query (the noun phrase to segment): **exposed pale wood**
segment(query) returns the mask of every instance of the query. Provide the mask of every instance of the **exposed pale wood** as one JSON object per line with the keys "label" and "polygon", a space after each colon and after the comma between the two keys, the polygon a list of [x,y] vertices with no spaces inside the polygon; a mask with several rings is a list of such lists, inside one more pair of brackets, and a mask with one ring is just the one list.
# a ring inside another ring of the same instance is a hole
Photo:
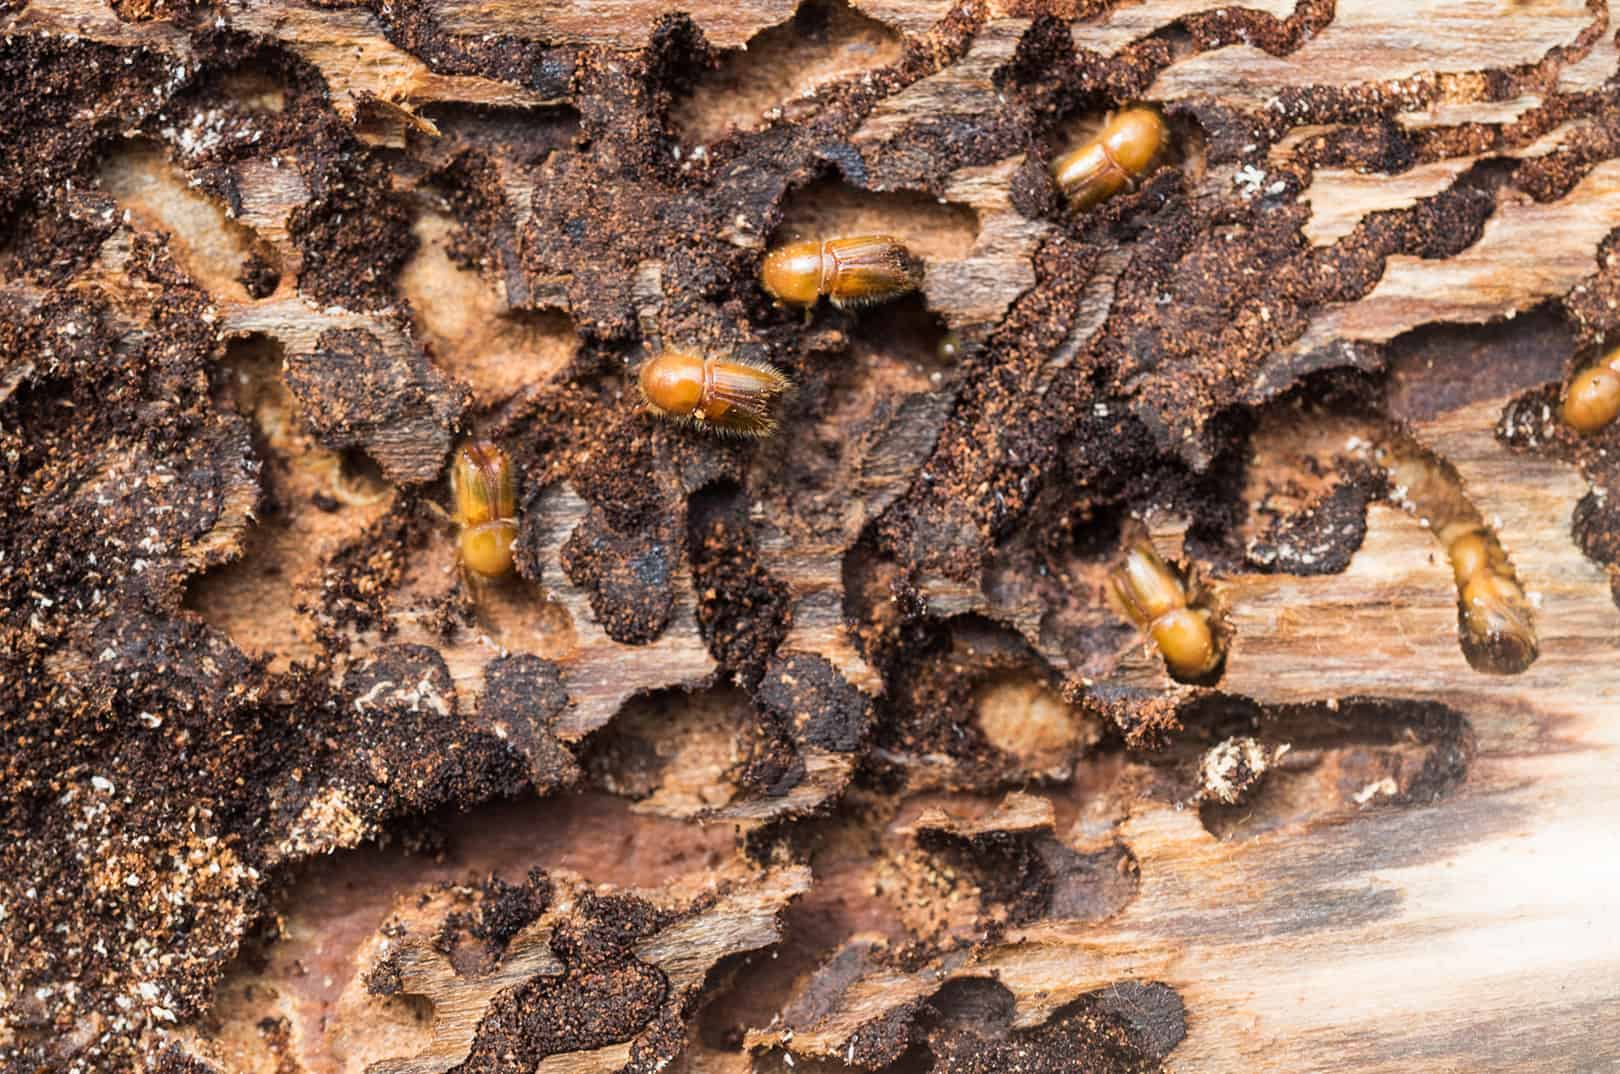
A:
{"label": "exposed pale wood", "polygon": [[[1188,16],[1212,10],[1206,0],[1144,0],[1144,2],[1121,4],[1097,21],[1077,21],[1072,28],[1076,47],[1108,55],[1116,54],[1120,49]],[[1249,10],[1264,12],[1276,18],[1285,18],[1295,10],[1293,0],[1251,0],[1239,6]]]}
{"label": "exposed pale wood", "polygon": [[594,0],[584,3],[549,0],[539,4],[500,0],[436,0],[428,5],[448,32],[474,37],[487,34],[509,34],[535,41],[580,43],[633,49],[645,44],[660,16],[682,10],[692,17],[711,44],[720,47],[739,47],[762,30],[789,19],[795,9],[791,0],[746,0],[742,4],[720,0],[701,0],[683,5],[642,3],[635,0]]}
{"label": "exposed pale wood", "polygon": [[1310,186],[1300,198],[1311,205],[1313,213],[1303,229],[1307,237],[1314,245],[1330,245],[1348,235],[1371,213],[1407,207],[1443,191],[1474,162],[1469,158],[1445,160],[1417,167],[1394,176],[1326,168],[1313,173]]}
{"label": "exposed pale wood", "polygon": [[[1039,926],[987,954],[944,965],[949,976],[994,976],[1018,997],[1018,1022],[1036,1025],[1068,1000],[1123,978],[1166,980],[1211,1021],[1195,1020],[1169,1065],[1175,1071],[1405,1071],[1418,1055],[1433,1069],[1516,1072],[1559,1057],[1612,1055],[1620,1051],[1620,1025],[1596,1014],[1620,986],[1620,945],[1601,924],[1617,911],[1614,864],[1591,849],[1604,841],[1620,749],[1620,618],[1603,572],[1571,544],[1568,516],[1586,485],[1569,467],[1509,453],[1492,432],[1506,399],[1491,399],[1417,423],[1416,439],[1456,466],[1470,498],[1498,533],[1537,604],[1542,656],[1521,676],[1491,676],[1471,670],[1458,647],[1455,583],[1432,535],[1417,519],[1393,507],[1373,505],[1366,542],[1342,574],[1319,577],[1232,575],[1215,583],[1235,633],[1221,690],[1267,703],[1299,703],[1369,695],[1441,700],[1469,716],[1481,753],[1459,798],[1416,811],[1367,811],[1338,825],[1317,828],[1307,849],[1278,832],[1235,843],[1214,841],[1193,811],[1150,807],[1129,817],[1120,833],[1141,866],[1142,889],[1121,916],[1091,927]],[[940,987],[937,975],[880,971],[861,978],[829,1018],[795,1029],[792,1048],[809,1055],[837,1056],[863,1023]],[[1156,656],[1135,650],[1120,663],[1116,681],[1149,690],[1171,687]],[[1039,645],[1034,617],[1002,610]],[[1533,1042],[1522,1039],[1522,1023],[1546,1027]],[[963,593],[955,606],[995,610]]]}
{"label": "exposed pale wood", "polygon": [[1615,76],[1620,66],[1620,50],[1616,44],[1616,27],[1611,23],[1599,37],[1587,55],[1576,63],[1568,65],[1560,71],[1557,88],[1561,92],[1569,93],[1594,91]]}
{"label": "exposed pale wood", "polygon": [[[231,7],[220,19],[227,26],[280,41],[320,70],[333,90],[333,105],[350,120],[368,97],[409,109],[425,103],[450,100],[496,106],[529,107],[552,102],[524,88],[476,76],[442,75],[388,41],[374,15],[364,8],[322,9],[296,1],[254,2]],[[184,80],[184,60],[193,54],[186,34],[165,22],[127,23],[117,18],[109,5],[73,0],[32,0],[14,20],[15,29],[70,30],[87,39],[122,45],[145,45],[174,55],[182,61],[176,77]]]}
{"label": "exposed pale wood", "polygon": [[1002,317],[1015,299],[1035,283],[1032,263],[1034,252],[1051,227],[1046,222],[1027,218],[1010,205],[1007,186],[1025,158],[1020,155],[984,168],[967,168],[952,174],[943,194],[950,201],[971,206],[978,213],[979,230],[972,250],[963,258],[930,266],[922,288],[932,307],[943,311],[950,327],[969,339],[982,335]]}
{"label": "exposed pale wood", "polygon": [[852,0],[852,6],[860,12],[908,34],[922,34],[934,26],[956,6],[953,0]]}
{"label": "exposed pale wood", "polygon": [[[453,394],[454,389],[429,363],[418,344],[392,318],[354,313],[335,307],[319,312],[299,298],[233,306],[224,313],[224,331],[228,337],[266,336],[279,342],[290,360],[311,359],[330,349],[337,333],[356,333],[378,352],[377,376],[416,385],[430,400],[392,423],[376,425],[360,433],[364,447],[391,481],[421,483],[439,477],[450,448],[451,430],[444,416],[433,409],[432,396],[438,393]],[[305,400],[307,422],[321,429],[324,410],[321,400]]]}
{"label": "exposed pale wood", "polygon": [[[1431,534],[1415,519],[1392,508],[1374,507],[1378,524],[1346,573],[1324,578],[1244,578],[1221,590],[1233,598],[1234,652],[1229,683],[1234,690],[1264,701],[1293,701],[1362,692],[1391,696],[1435,696],[1435,682],[1445,682],[1453,703],[1475,700],[1483,711],[1507,714],[1524,705],[1547,712],[1575,712],[1593,704],[1620,704],[1620,682],[1609,658],[1620,635],[1620,615],[1606,593],[1607,576],[1570,544],[1569,516],[1586,486],[1570,468],[1511,455],[1495,441],[1492,431],[1503,401],[1487,401],[1421,425],[1417,438],[1457,467],[1470,497],[1496,531],[1537,606],[1536,625],[1542,641],[1541,657],[1522,675],[1501,677],[1470,673],[1458,647],[1454,582]],[[1315,654],[1307,666],[1297,659],[1302,648]]]}
{"label": "exposed pale wood", "polygon": [[[872,958],[833,1004],[784,1003],[785,1025],[752,1026],[753,1056],[694,1052],[673,1070],[838,1071],[861,1029],[961,977],[996,978],[1016,999],[1016,1026],[1036,1026],[1074,998],[1130,980],[1163,980],[1188,1004],[1189,1035],[1167,1060],[1171,1072],[1598,1070],[1620,1051],[1620,938],[1608,925],[1620,911],[1620,872],[1611,853],[1620,747],[1620,621],[1605,573],[1573,545],[1569,519],[1588,486],[1572,466],[1507,451],[1492,434],[1504,397],[1416,421],[1412,436],[1455,468],[1536,602],[1541,657],[1521,676],[1487,676],[1470,669],[1457,643],[1456,587],[1432,534],[1407,512],[1374,503],[1365,542],[1345,572],[1315,578],[1240,573],[1211,580],[1233,635],[1220,691],[1268,705],[1319,704],[1321,719],[1359,695],[1446,703],[1466,721],[1479,752],[1452,798],[1393,806],[1374,782],[1356,808],[1250,837],[1217,838],[1193,803],[1130,800],[1107,819],[1055,827],[1105,797],[1087,785],[1034,787],[976,815],[934,805],[894,827],[898,835],[1048,832],[1074,850],[1122,842],[1140,870],[1140,888],[1113,917],[1020,926],[911,970]],[[560,565],[560,548],[590,509],[575,489],[557,484],[531,504],[544,528],[537,583],[514,580],[477,596],[477,623],[443,636],[433,614],[457,583],[449,535],[421,550],[391,610],[394,642],[428,643],[445,657],[463,714],[474,711],[489,660],[501,652],[533,652],[557,663],[570,698],[556,731],[574,745],[605,728],[640,694],[715,689],[717,665],[697,629],[691,568],[675,569],[670,626],[648,645],[611,640]],[[1171,62],[1145,96],[1267,110],[1286,92],[1377,86],[1418,97],[1444,73],[1464,77],[1534,64],[1602,18],[1577,0],[1341,1],[1330,25],[1284,58],[1241,43]],[[1267,366],[1275,372],[1302,355],[1339,365],[1349,344],[1386,342],[1423,324],[1496,322],[1561,295],[1594,270],[1596,248],[1620,223],[1620,163],[1606,161],[1550,205],[1505,190],[1478,241],[1450,259],[1391,256],[1379,283],[1361,300],[1311,313],[1308,330]],[[952,408],[954,387],[890,389],[904,378],[879,354],[857,405],[824,420],[839,436],[842,504],[809,533],[771,492],[761,492],[752,516],[762,566],[792,593],[793,626],[783,647],[819,654],[870,695],[884,687],[845,627],[845,558],[870,523],[910,487]],[[267,2],[228,9],[227,25],[276,40],[321,69],[345,118],[373,96],[405,111],[439,100],[527,108],[544,103],[520,87],[483,78],[439,75],[389,42],[371,11]],[[978,227],[966,255],[932,259],[922,290],[929,309],[971,338],[984,336],[1035,281],[1033,254],[1054,225],[1015,211],[1008,192],[1021,155],[942,177],[944,199],[974,209]],[[425,913],[413,894],[400,908],[417,925],[399,945],[373,935],[360,971],[392,949],[407,993],[432,1001],[432,1046],[424,1053],[371,1066],[372,1074],[429,1074],[459,1062],[501,990],[563,970],[547,943],[563,905],[519,935],[487,976],[463,976],[431,945],[443,904]],[[827,879],[800,865],[739,879],[733,857],[721,895],[636,949],[690,1002],[721,958],[777,942],[779,913]],[[993,80],[1033,20],[995,4],[964,59],[878,103],[852,141],[873,158],[925,119],[979,119],[1007,107]],[[670,4],[441,0],[430,7],[453,33],[639,48]],[[931,614],[981,613],[1018,629],[1053,668],[1085,678],[1081,693],[1195,697],[1133,640],[1104,675],[1074,666],[1041,626],[1042,607],[997,605],[981,584],[923,579]],[[777,799],[661,787],[626,813],[740,831],[829,804],[848,788],[857,756],[805,750],[806,779]],[[332,328],[371,331],[402,363],[424,360],[419,338],[391,315],[314,308],[289,284],[264,303],[219,293],[222,337],[270,336],[290,354],[308,354]],[[1371,213],[1409,206],[1444,189],[1479,159],[1455,157],[1389,176],[1320,169],[1309,180],[1307,238],[1320,246],[1344,239]],[[190,38],[166,22],[124,23],[97,0],[35,0],[4,24],[7,32],[65,32],[190,60]],[[239,220],[297,276],[288,220],[312,195],[295,165],[257,159],[232,166]],[[1079,48],[1109,55],[1215,3],[1149,0],[1072,27]],[[735,49],[794,15],[788,0],[703,1],[687,9],[712,46]],[[316,795],[277,854],[286,861],[355,843],[373,832],[336,793]],[[1107,252],[1035,394],[1076,357],[1105,319],[1126,256]],[[1503,101],[1457,99],[1395,115],[1410,129],[1515,121],[1544,100],[1530,94]],[[448,427],[368,445],[392,480],[435,481]],[[856,0],[857,9],[906,34],[922,34],[948,12],[941,0]],[[607,1074],[631,1063],[631,1041],[543,1058],[536,1074]],[[1586,56],[1557,73],[1557,92],[1593,91],[1615,72],[1612,26]],[[199,563],[235,549],[252,505],[246,486],[233,486],[222,525],[189,550]],[[658,326],[665,264],[641,265],[644,325]],[[516,234],[530,210],[532,179],[502,172]],[[419,297],[465,293],[434,290],[435,263],[413,265],[403,286]],[[1493,156],[1538,156],[1568,143],[1574,126]],[[509,259],[503,281],[515,306],[533,282]],[[749,490],[770,488],[774,448],[761,448]],[[0,404],[32,370],[28,363],[0,371]],[[1251,395],[1259,403],[1294,380],[1261,373]],[[890,938],[858,931],[842,950],[876,952]],[[1330,127],[1293,129],[1272,158]],[[1248,7],[1286,18],[1292,2],[1259,0]],[[356,637],[356,660],[384,639]],[[128,254],[122,233],[104,256]],[[1186,520],[1163,523],[1178,543]],[[670,891],[641,892],[670,906]]]}
{"label": "exposed pale wood", "polygon": [[[406,930],[399,941],[380,937],[360,959],[368,965],[387,957],[398,967],[401,990],[433,1003],[432,1042],[416,1056],[378,1061],[367,1067],[367,1074],[439,1074],[465,1061],[489,1003],[501,992],[536,978],[559,975],[565,968],[548,947],[554,927],[572,912],[574,896],[587,889],[576,876],[558,875],[563,892],[553,909],[513,938],[495,969],[484,976],[464,976],[432,944],[447,907],[413,894],[401,900],[391,917]],[[679,1003],[701,986],[710,968],[725,956],[764,947],[779,937],[778,915],[811,883],[808,868],[794,867],[747,876],[728,876],[723,891],[710,905],[684,909],[683,916],[637,945],[634,956],[664,973],[668,983],[668,1002]],[[574,1074],[606,1074],[623,1066],[632,1041],[595,1049],[564,1053],[543,1059],[536,1070]],[[658,903],[677,908],[669,892],[638,892]]]}
{"label": "exposed pale wood", "polygon": [[950,815],[937,807],[930,809],[910,823],[906,830],[913,832],[932,830],[968,837],[994,832],[1010,832],[1033,831],[1053,828],[1055,821],[1055,812],[1052,803],[1047,799],[1024,793],[1014,793],[1009,795],[991,812],[982,817],[965,820]]}
{"label": "exposed pale wood", "polygon": [[545,99],[520,87],[480,77],[440,75],[387,40],[373,15],[364,8],[325,10],[290,0],[283,3],[251,3],[235,15],[236,26],[278,39],[322,71],[335,89],[334,106],[350,117],[366,96],[408,107],[437,100],[458,100],[470,103],[523,107],[547,103]]}
{"label": "exposed pale wood", "polygon": [[1475,124],[1501,125],[1515,122],[1527,112],[1542,105],[1542,98],[1534,95],[1526,95],[1506,100],[1490,101],[1441,102],[1424,109],[1402,113],[1395,118],[1404,127],[1415,130]]}
{"label": "exposed pale wood", "polygon": [[89,40],[115,45],[149,48],[185,60],[192,55],[188,35],[165,21],[126,22],[118,18],[109,5],[70,0],[31,0],[25,6],[0,25],[17,32],[41,32],[72,33]]}
{"label": "exposed pale wood", "polygon": [[1332,23],[1287,57],[1274,57],[1252,45],[1238,44],[1194,56],[1164,71],[1146,94],[1150,100],[1175,100],[1203,95],[1245,107],[1280,107],[1279,93],[1319,86],[1394,83],[1417,76],[1509,68],[1539,62],[1551,49],[1572,44],[1594,19],[1581,0],[1542,0],[1528,5],[1514,0],[1460,0],[1415,4],[1400,0],[1373,0],[1339,7]]}
{"label": "exposed pale wood", "polygon": [[[1553,203],[1537,203],[1522,195],[1506,192],[1477,242],[1451,259],[1426,259],[1404,255],[1391,256],[1377,285],[1360,300],[1326,310],[1313,318],[1309,329],[1280,355],[1306,355],[1355,340],[1383,342],[1417,326],[1435,322],[1480,323],[1511,317],[1545,299],[1563,294],[1596,268],[1594,255],[1599,243],[1620,223],[1620,162],[1610,161],[1597,165],[1567,196]],[[1264,399],[1271,387],[1264,370],[1250,393]]]}
{"label": "exposed pale wood", "polygon": [[992,78],[996,69],[1009,61],[1031,20],[1024,18],[993,19],[980,28],[963,59],[883,100],[873,109],[851,140],[858,146],[878,146],[891,140],[912,123],[922,121],[937,122],[953,116],[978,117],[995,112],[1000,102]]}
{"label": "exposed pale wood", "polygon": [[561,547],[589,512],[589,505],[571,488],[561,484],[546,490],[538,503],[546,534],[540,555],[542,585],[536,588],[514,578],[478,594],[480,623],[445,643],[421,620],[427,608],[455,584],[453,541],[440,541],[419,568],[420,587],[413,587],[399,617],[400,640],[434,645],[443,655],[459,694],[468,704],[482,692],[485,665],[500,652],[533,652],[558,664],[571,702],[556,725],[559,736],[575,741],[604,726],[632,696],[667,687],[699,688],[710,683],[717,667],[697,630],[689,567],[683,563],[673,577],[675,600],[668,629],[648,645],[628,645],[610,639],[591,611],[588,591],[571,583],[560,562]]}

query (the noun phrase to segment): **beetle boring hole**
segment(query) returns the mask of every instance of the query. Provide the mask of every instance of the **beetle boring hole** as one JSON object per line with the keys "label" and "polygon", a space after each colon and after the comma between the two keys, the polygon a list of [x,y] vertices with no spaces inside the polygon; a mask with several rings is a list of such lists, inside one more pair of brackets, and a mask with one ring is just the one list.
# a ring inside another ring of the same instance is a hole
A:
{"label": "beetle boring hole", "polygon": [[364,450],[357,448],[346,448],[341,453],[341,478],[358,496],[383,495],[390,486],[376,462]]}
{"label": "beetle boring hole", "polygon": [[1245,510],[1236,530],[1246,566],[1257,571],[1302,575],[1334,574],[1344,571],[1365,539],[1367,504],[1385,491],[1384,475],[1373,459],[1373,448],[1387,425],[1369,397],[1380,388],[1368,378],[1357,377],[1336,387],[1335,379],[1317,378],[1310,388],[1286,396],[1261,409],[1251,436],[1241,498]]}
{"label": "beetle boring hole", "polygon": [[726,52],[717,69],[704,75],[690,94],[674,107],[673,120],[682,141],[690,148],[704,147],[733,133],[762,130],[779,116],[814,107],[813,96],[823,87],[899,62],[905,53],[901,37],[885,25],[858,12],[842,0],[804,0],[793,17],[752,37],[745,48]]}
{"label": "beetle boring hole", "polygon": [[573,322],[566,314],[553,310],[512,309],[497,265],[470,264],[463,224],[450,215],[428,207],[417,216],[412,230],[419,244],[401,271],[397,287],[408,301],[419,336],[430,352],[436,366],[470,386],[477,405],[486,409],[529,390],[541,388],[572,361],[581,344]]}
{"label": "beetle boring hole", "polygon": [[1167,118],[1170,130],[1166,146],[1160,156],[1159,163],[1178,167],[1187,177],[1189,185],[1193,185],[1203,178],[1207,171],[1208,148],[1206,135],[1201,125],[1189,118],[1178,116]]}
{"label": "beetle boring hole", "polygon": [[1612,569],[1620,563],[1620,504],[1612,497],[1593,491],[1584,496],[1577,504],[1571,519],[1571,536],[1586,557],[1595,563],[1608,566],[1612,599],[1620,606],[1620,572]]}
{"label": "beetle boring hole", "polygon": [[693,691],[672,688],[639,695],[626,702],[610,723],[588,739],[580,759],[592,787],[637,801],[641,811],[674,818],[691,818],[728,805],[738,798],[760,792],[767,793],[804,772],[790,744],[778,742],[760,728],[756,711],[746,691],[728,685]]}
{"label": "beetle boring hole", "polygon": [[103,162],[98,178],[101,188],[130,213],[139,230],[168,232],[169,249],[181,267],[216,299],[241,302],[250,297],[243,281],[245,267],[252,258],[268,256],[265,245],[247,228],[227,214],[223,203],[200,192],[182,171],[170,162],[164,149],[156,143],[136,138],[122,143]]}
{"label": "beetle boring hole", "polygon": [[1184,59],[1197,51],[1198,47],[1191,32],[1178,20],[1149,34],[1147,40],[1163,41],[1170,49],[1171,63]]}
{"label": "beetle boring hole", "polygon": [[1466,777],[1477,747],[1472,725],[1460,712],[1439,703],[1372,698],[1268,707],[1233,697],[1215,696],[1195,702],[1180,714],[1183,731],[1174,738],[1165,757],[1174,767],[1190,801],[1198,802],[1203,826],[1220,839],[1245,839],[1283,828],[1335,821],[1378,806],[1423,805],[1454,792]]}
{"label": "beetle boring hole", "polygon": [[928,378],[931,386],[952,378],[961,358],[961,344],[938,315],[929,310],[921,292],[912,292],[887,305],[880,316],[861,318],[850,331],[852,356],[858,362],[864,357],[880,356]]}
{"label": "beetle boring hole", "polygon": [[271,671],[283,670],[295,660],[308,660],[317,651],[316,621],[295,609],[301,602],[314,601],[320,592],[322,561],[384,514],[395,499],[392,487],[382,480],[372,461],[360,452],[335,453],[321,446],[305,427],[299,405],[282,379],[283,350],[279,344],[263,335],[232,339],[214,375],[215,394],[222,407],[239,413],[251,424],[255,454],[261,461],[261,495],[254,521],[246,530],[240,555],[191,579],[184,605],[227,634],[246,653],[269,658]]}
{"label": "beetle boring hole", "polygon": [[688,507],[688,526],[690,535],[700,534],[715,525],[734,526],[746,521],[746,500],[741,487],[735,480],[723,479],[706,485],[690,496]]}
{"label": "beetle boring hole", "polygon": [[284,112],[287,98],[282,76],[274,71],[266,59],[260,58],[246,61],[221,74],[221,88],[225,96],[242,108],[274,115]]}

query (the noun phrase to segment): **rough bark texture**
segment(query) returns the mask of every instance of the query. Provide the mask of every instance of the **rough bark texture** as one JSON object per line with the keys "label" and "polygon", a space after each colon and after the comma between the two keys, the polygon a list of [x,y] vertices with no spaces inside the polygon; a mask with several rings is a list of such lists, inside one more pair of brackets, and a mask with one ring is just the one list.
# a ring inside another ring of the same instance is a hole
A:
{"label": "rough bark texture", "polygon": [[[748,0],[737,2],[0,0],[0,1069],[67,1071],[640,1074],[1606,1070],[1620,1063],[1620,957],[1612,831],[1620,814],[1620,427],[1579,440],[1557,422],[1560,383],[1620,336],[1620,57],[1605,0],[1264,0],[1225,8],[1207,0]],[[771,361],[797,381],[773,440],[713,441],[638,410],[632,367],[663,345]],[[925,267],[918,294],[865,312],[777,309],[755,283],[765,247],[789,237],[883,231],[902,238]],[[1104,600],[1104,579],[1130,533],[1144,524],[1214,616],[1226,657],[1212,683],[1179,684]],[[1434,512],[1477,514],[1531,597],[1539,658],[1516,675],[1475,670]],[[520,474],[515,577],[473,586],[458,572],[443,469],[459,436],[498,441]],[[1047,165],[1123,103],[1158,105],[1174,144],[1133,189],[1087,215],[1063,206]],[[1387,480],[1380,444],[1433,466],[1415,487]]]}

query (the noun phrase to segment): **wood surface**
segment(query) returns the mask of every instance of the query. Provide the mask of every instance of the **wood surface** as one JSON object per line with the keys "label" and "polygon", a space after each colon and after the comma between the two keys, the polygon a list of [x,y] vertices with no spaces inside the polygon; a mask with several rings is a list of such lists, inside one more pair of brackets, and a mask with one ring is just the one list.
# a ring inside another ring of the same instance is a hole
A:
{"label": "wood surface", "polygon": [[[1323,25],[1285,53],[1221,33],[1221,4],[1184,0],[1109,5],[880,0],[850,5],[866,33],[938,60],[935,70],[875,102],[846,141],[875,162],[906,154],[924,130],[1000,110],[1022,41],[1055,15],[1082,57],[1171,48],[1171,59],[1130,95],[1184,117],[1219,112],[1275,126],[1259,165],[1180,160],[1190,202],[1296,202],[1301,247],[1350,248],[1380,215],[1419,208],[1491,169],[1585,154],[1586,167],[1546,198],[1498,183],[1479,234],[1451,254],[1392,253],[1365,294],[1303,309],[1298,331],[1262,358],[1230,395],[1259,425],[1286,424],[1304,373],[1361,368],[1394,385],[1382,421],[1355,419],[1325,456],[1376,469],[1372,440],[1395,429],[1444,462],[1504,546],[1534,606],[1540,656],[1520,675],[1482,675],[1463,658],[1451,568],[1420,514],[1375,497],[1360,546],[1337,574],[1262,573],[1245,563],[1203,574],[1230,642],[1218,684],[1179,684],[1103,602],[1101,562],[1079,567],[1086,628],[1122,643],[1080,655],[1052,631],[1038,590],[936,573],[913,578],[919,618],[986,620],[1027,645],[1040,666],[963,721],[1010,704],[1042,760],[988,786],[955,777],[947,754],[877,756],[799,744],[804,779],[776,795],[742,779],[752,701],[699,630],[700,589],[688,554],[675,555],[667,625],[644,645],[616,640],[564,562],[564,544],[588,523],[589,492],[559,479],[523,499],[532,565],[473,594],[470,624],[444,630],[445,608],[464,598],[451,525],[423,506],[466,414],[566,378],[578,351],[567,273],[547,278],[522,261],[523,237],[551,174],[540,159],[500,158],[501,227],[482,266],[453,258],[454,229],[421,167],[392,173],[418,240],[390,306],[350,310],[300,290],[295,221],[319,194],[280,152],[230,163],[219,190],[197,191],[182,147],[135,139],[104,154],[98,184],[129,216],[83,277],[116,291],[127,273],[128,234],[160,234],[217,319],[219,359],[245,386],[237,406],[301,503],[319,492],[351,508],[254,520],[238,494],[172,570],[200,576],[185,607],[278,673],[311,656],[328,629],[345,638],[334,681],[401,645],[436,651],[453,687],[443,711],[468,733],[488,731],[479,707],[493,657],[532,653],[556,665],[570,702],[542,729],[581,760],[641,750],[659,763],[453,825],[469,849],[420,868],[369,845],[392,830],[344,785],[323,789],[276,846],[281,953],[220,963],[215,1006],[178,1026],[151,1016],[128,1036],[182,1048],[219,1069],[420,1074],[458,1069],[498,994],[563,971],[548,943],[585,893],[637,892],[670,915],[633,953],[666,977],[668,1016],[685,1022],[687,1049],[662,1068],[684,1074],[910,1069],[869,1042],[963,980],[993,980],[1011,999],[1010,1035],[1039,1029],[1083,1001],[1141,982],[1168,985],[1186,1007],[1185,1039],[1157,1059],[1170,1072],[1620,1071],[1620,857],[1620,620],[1611,565],[1589,559],[1574,536],[1576,507],[1606,471],[1591,453],[1515,450],[1498,431],[1515,401],[1555,384],[1620,321],[1578,323],[1579,291],[1602,296],[1620,227],[1619,52],[1603,0],[1340,0]],[[877,522],[916,487],[968,385],[890,341],[837,339],[863,362],[857,389],[795,436],[761,444],[742,469],[758,565],[787,589],[791,618],[778,652],[816,655],[881,707],[887,683],[850,626],[849,570]],[[925,264],[920,303],[976,354],[1019,312],[1056,225],[1028,208],[1018,188],[1034,158],[1024,148],[911,186],[886,162],[847,204],[834,195],[794,212],[819,226],[871,222],[910,241]],[[333,111],[385,153],[493,115],[554,119],[556,97],[510,80],[440,71],[391,40],[373,7],[249,0],[221,5],[218,18],[303,59],[324,79]],[[792,3],[418,2],[443,34],[591,49],[629,65],[667,13],[682,10],[727,64],[795,17]],[[1131,892],[1101,911],[982,924],[983,875],[930,888],[932,846],[1005,838],[1118,857]],[[1163,749],[1091,753],[1117,711],[1147,698],[1199,729],[1241,712],[1279,756],[1245,805],[1213,810],[1176,779],[1209,744],[1192,732]],[[467,873],[553,869],[561,894],[484,972],[462,973],[434,939]],[[422,396],[385,427],[333,427],[327,398],[300,395],[299,362],[322,362],[334,330],[366,333],[390,378]],[[392,518],[413,529],[410,558],[391,567],[384,623],[337,627],[298,606],[321,592],[332,562]],[[190,63],[192,34],[170,20],[124,21],[98,0],[29,0],[0,20],[5,35],[64,35]],[[1008,369],[1037,400],[1099,345],[1132,255],[1115,244],[1057,324],[1058,345],[1036,369]],[[1391,170],[1309,164],[1306,149],[1371,117],[1420,137],[1454,134],[1471,148]],[[772,102],[773,75],[690,130],[763,129],[760,105],[813,112],[833,76]],[[641,1071],[635,1038],[543,1057],[536,1074]],[[752,860],[748,845],[797,822],[843,849],[801,862]],[[649,340],[670,327],[673,265],[652,257],[635,267]],[[913,965],[892,957],[925,917],[958,942]],[[1185,517],[1142,511],[1164,553],[1190,567]],[[724,1045],[702,1030],[709,1004],[746,1010],[742,1038]],[[880,759],[916,783],[892,799],[861,781],[860,767]],[[1289,109],[1329,92],[1345,95],[1341,119],[1297,124]],[[280,266],[280,285],[255,299],[239,279],[255,254]],[[804,486],[782,484],[791,452],[817,450],[831,462]],[[1256,0],[1243,9],[1275,26],[1320,6]],[[0,298],[34,309],[50,288],[0,277]],[[402,968],[397,995],[368,992],[366,978],[389,956]],[[123,330],[149,332],[153,313],[128,285]],[[1422,331],[1466,325],[1470,345],[1424,349]],[[0,366],[1,405],[44,359]],[[795,948],[794,924],[822,912],[838,926]],[[750,224],[722,236],[740,252],[758,252],[766,236]],[[952,17],[972,24],[959,55],[945,45]],[[291,1028],[273,1048],[256,1025],[274,1016]],[[1577,97],[1576,118],[1541,121]]]}

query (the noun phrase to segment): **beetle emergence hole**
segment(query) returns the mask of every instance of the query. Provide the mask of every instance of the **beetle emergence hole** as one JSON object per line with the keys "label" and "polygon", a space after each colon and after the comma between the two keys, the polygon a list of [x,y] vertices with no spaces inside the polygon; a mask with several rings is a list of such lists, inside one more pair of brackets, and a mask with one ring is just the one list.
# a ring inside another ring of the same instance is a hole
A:
{"label": "beetle emergence hole", "polygon": [[905,52],[900,37],[887,26],[856,11],[841,0],[804,0],[791,20],[758,33],[742,49],[726,52],[717,69],[705,75],[687,98],[675,106],[674,123],[683,142],[694,147],[716,142],[730,133],[765,129],[779,114],[794,118],[801,102],[807,104],[821,87],[899,62]]}

